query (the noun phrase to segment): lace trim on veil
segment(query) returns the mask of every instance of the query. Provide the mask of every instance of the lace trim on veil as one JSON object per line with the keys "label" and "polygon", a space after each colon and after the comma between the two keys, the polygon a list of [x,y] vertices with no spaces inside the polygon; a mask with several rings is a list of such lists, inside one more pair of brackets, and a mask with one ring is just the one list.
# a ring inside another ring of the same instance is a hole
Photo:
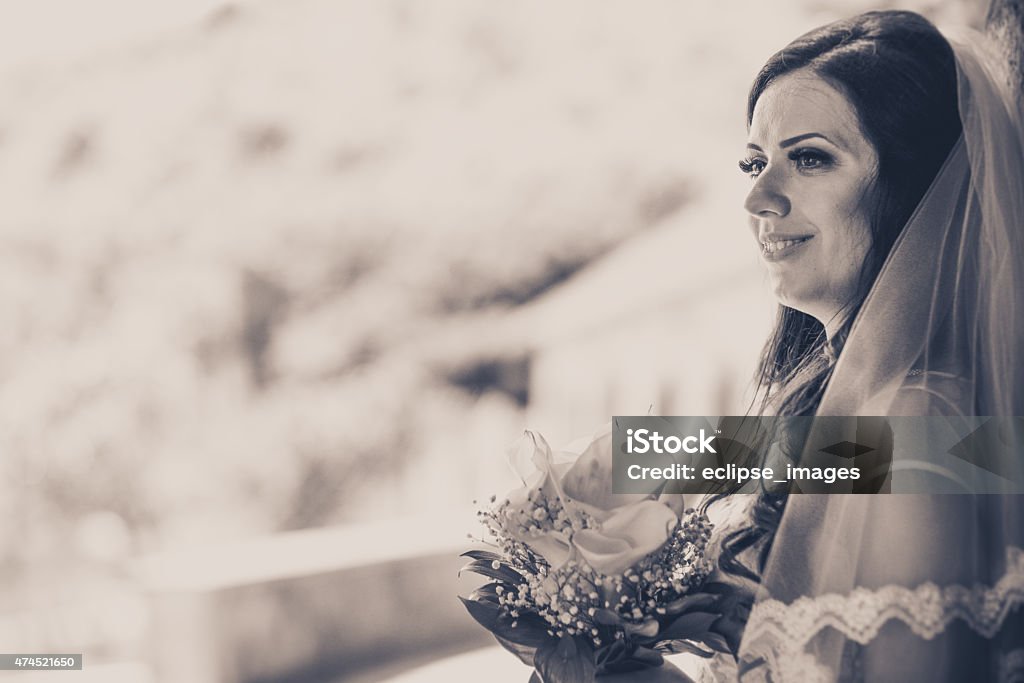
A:
{"label": "lace trim on veil", "polygon": [[1000,683],[1024,683],[1024,648],[1018,648],[1007,653],[1000,658],[998,672]]}
{"label": "lace trim on veil", "polygon": [[[832,680],[832,674],[803,649],[819,633],[829,626],[859,645],[866,645],[877,636],[883,625],[891,619],[901,620],[919,637],[929,640],[941,633],[956,618],[961,619],[983,637],[991,639],[998,633],[1011,610],[1024,603],[1024,549],[1008,547],[1006,572],[993,587],[979,584],[970,587],[956,584],[941,587],[929,581],[914,588],[890,584],[878,589],[856,588],[847,595],[831,594],[800,598],[790,604],[771,599],[756,603],[751,611],[744,640],[752,644],[744,659],[763,657],[773,681],[803,680]],[[1020,662],[1009,662],[1011,675],[1021,676]],[[761,674],[755,669],[750,672],[756,680]]]}

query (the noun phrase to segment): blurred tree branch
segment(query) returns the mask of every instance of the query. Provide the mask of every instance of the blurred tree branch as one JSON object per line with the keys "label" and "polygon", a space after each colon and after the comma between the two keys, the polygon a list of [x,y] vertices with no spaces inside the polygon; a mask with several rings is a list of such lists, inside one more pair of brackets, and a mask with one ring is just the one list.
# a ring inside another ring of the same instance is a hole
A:
{"label": "blurred tree branch", "polygon": [[1022,64],[1022,55],[1024,55],[1024,0],[991,0],[986,20],[986,31],[998,41],[1008,61],[1015,79],[1014,85],[1019,95],[1024,89],[1024,64]]}

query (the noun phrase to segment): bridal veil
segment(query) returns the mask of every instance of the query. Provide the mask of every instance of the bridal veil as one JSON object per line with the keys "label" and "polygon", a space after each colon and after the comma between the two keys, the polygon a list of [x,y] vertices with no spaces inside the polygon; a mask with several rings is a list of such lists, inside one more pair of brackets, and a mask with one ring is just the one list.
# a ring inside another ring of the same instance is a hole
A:
{"label": "bridal veil", "polygon": [[[921,459],[918,475],[932,477],[944,493],[791,494],[770,552],[740,650],[741,680],[798,681],[879,680],[920,681],[987,680],[1024,681],[1024,496],[1019,495],[1024,455],[1015,449],[1001,456],[995,479],[981,467],[979,476],[1006,484],[1005,493],[981,492],[960,473]],[[951,424],[981,416],[1024,416],[1024,146],[1020,94],[981,34],[971,33],[950,40],[956,54],[963,135],[898,239],[852,327],[818,411],[818,416],[941,416]],[[1020,420],[1004,420],[1000,428],[1020,431]],[[822,456],[806,448],[801,459],[806,463]],[[928,448],[927,434],[917,448]]]}

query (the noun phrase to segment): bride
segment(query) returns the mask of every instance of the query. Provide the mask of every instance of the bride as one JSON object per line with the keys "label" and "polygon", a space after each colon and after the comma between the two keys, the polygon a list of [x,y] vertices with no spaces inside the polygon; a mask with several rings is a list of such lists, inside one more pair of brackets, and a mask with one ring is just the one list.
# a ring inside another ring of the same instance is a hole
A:
{"label": "bride", "polygon": [[[784,416],[1024,416],[1024,158],[1020,99],[980,34],[952,41],[914,12],[872,12],[812,30],[773,56],[757,76],[749,96],[747,156],[739,164],[752,180],[745,206],[780,308],[759,369],[760,413]],[[757,588],[734,670],[720,661],[704,675],[711,680],[776,681],[1024,681],[1024,499],[1018,496],[973,494],[789,495],[761,491],[721,543],[721,571]],[[814,454],[791,435],[788,457],[805,461]],[[933,466],[926,475],[955,482],[956,477]],[[1017,453],[1008,464],[1020,481],[1021,457]]]}

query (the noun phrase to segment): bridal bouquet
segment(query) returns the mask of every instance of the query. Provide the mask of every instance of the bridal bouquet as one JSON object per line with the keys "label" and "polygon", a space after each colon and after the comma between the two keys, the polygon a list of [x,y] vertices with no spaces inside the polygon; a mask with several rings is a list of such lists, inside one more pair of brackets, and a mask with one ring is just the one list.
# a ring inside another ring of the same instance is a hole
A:
{"label": "bridal bouquet", "polygon": [[739,633],[728,613],[732,601],[726,585],[708,580],[712,564],[704,556],[712,525],[702,513],[684,509],[679,494],[644,495],[611,493],[611,432],[595,437],[578,456],[553,453],[541,435],[528,431],[511,458],[525,485],[478,514],[493,540],[494,551],[472,550],[462,555],[472,560],[463,568],[491,580],[462,601],[472,616],[506,648],[535,669],[530,682],[555,683],[591,682],[599,674],[624,672],[662,665],[663,654],[687,652],[710,658],[716,652],[735,652]]}

